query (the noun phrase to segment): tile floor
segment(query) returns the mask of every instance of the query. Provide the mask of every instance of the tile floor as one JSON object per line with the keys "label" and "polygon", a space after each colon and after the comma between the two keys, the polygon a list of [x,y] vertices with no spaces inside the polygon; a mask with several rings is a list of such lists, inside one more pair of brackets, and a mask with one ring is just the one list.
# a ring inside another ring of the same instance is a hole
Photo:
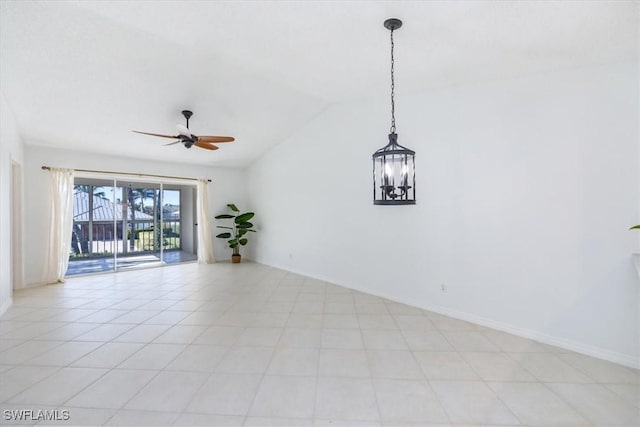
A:
{"label": "tile floor", "polygon": [[22,290],[14,295],[14,304],[0,320],[0,424],[11,425],[7,417],[19,410],[69,410],[69,421],[22,422],[27,425],[330,426],[455,426],[463,425],[538,426],[640,426],[640,372],[345,288],[253,263],[237,265],[221,263],[213,265],[190,264],[69,279],[66,284]]}

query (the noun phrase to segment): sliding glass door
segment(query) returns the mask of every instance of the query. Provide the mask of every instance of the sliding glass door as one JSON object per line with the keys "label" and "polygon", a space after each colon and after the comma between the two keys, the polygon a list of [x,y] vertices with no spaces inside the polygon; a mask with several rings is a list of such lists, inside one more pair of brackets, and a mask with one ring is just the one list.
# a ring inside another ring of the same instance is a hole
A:
{"label": "sliding glass door", "polygon": [[114,271],[147,266],[158,266],[168,263],[192,261],[196,259],[193,226],[195,220],[192,206],[195,196],[193,186],[134,181],[76,178],[74,196],[74,222],[72,236],[72,247],[67,275]]}
{"label": "sliding glass door", "polygon": [[114,221],[115,195],[113,180],[77,179],[74,186],[72,241],[70,255],[69,272],[73,274],[83,274],[98,271],[113,271],[115,267],[114,257],[117,250],[119,232]]}
{"label": "sliding glass door", "polygon": [[169,262],[180,262],[183,252],[188,249],[186,245],[183,248],[182,241],[182,217],[181,194],[182,190],[176,187],[172,188],[164,185],[162,195],[162,213],[163,235],[162,243],[163,259]]}
{"label": "sliding glass door", "polygon": [[162,192],[161,184],[137,182],[118,181],[116,185],[116,204],[119,211],[118,228],[123,230],[120,244],[116,255],[116,268],[122,269],[140,266],[144,264],[157,265],[162,263],[161,251],[162,229],[160,225],[162,220],[159,206],[160,196]]}

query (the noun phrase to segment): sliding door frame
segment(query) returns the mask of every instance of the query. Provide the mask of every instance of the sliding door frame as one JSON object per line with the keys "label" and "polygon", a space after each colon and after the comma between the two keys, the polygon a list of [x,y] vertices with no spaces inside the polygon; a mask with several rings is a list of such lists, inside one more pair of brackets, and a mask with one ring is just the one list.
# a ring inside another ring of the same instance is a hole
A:
{"label": "sliding door frame", "polygon": [[[154,197],[155,209],[158,213],[159,221],[156,228],[156,217],[154,213],[153,224],[153,250],[144,251],[144,243],[139,242],[135,245],[140,248],[141,254],[159,253],[159,261],[162,265],[166,265],[165,258],[165,215],[164,210],[165,190],[180,190],[179,199],[180,211],[178,223],[179,243],[177,250],[197,254],[197,248],[184,248],[183,232],[185,230],[182,211],[184,210],[182,192],[189,191],[193,195],[197,185],[197,181],[190,179],[165,179],[142,176],[125,176],[102,173],[95,173],[84,172],[76,174],[74,185],[89,185],[88,204],[90,211],[88,215],[88,232],[89,242],[88,259],[103,257],[93,256],[93,238],[97,237],[93,233],[93,213],[90,209],[94,209],[93,186],[101,186],[112,189],[113,194],[110,201],[113,214],[111,243],[112,251],[113,267],[105,271],[95,271],[101,273],[122,271],[128,268],[122,266],[124,257],[118,245],[121,239],[122,245],[122,252],[127,252],[129,243],[127,238],[128,228],[125,228],[129,209],[135,209],[135,203],[131,206],[127,188],[144,189],[151,189],[158,194]],[[118,189],[121,189],[121,207],[117,202]],[[134,222],[132,233],[138,233],[137,224]],[[117,209],[122,209],[122,218],[118,219]],[[120,240],[118,236],[118,226],[122,226]],[[183,254],[179,254],[178,259],[182,259]],[[198,237],[194,234],[193,241]],[[144,267],[145,261],[139,267]],[[130,237],[135,239],[135,235]],[[158,247],[156,252],[156,243]]]}

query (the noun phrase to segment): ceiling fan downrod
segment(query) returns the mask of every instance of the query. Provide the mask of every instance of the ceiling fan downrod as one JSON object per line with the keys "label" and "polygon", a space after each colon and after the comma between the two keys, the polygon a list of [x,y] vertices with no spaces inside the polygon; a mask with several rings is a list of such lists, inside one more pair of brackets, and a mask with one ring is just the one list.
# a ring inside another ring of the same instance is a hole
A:
{"label": "ceiling fan downrod", "polygon": [[189,120],[192,115],[193,115],[192,111],[187,110],[183,110],[182,113],[186,120],[186,126],[188,130],[189,128]]}

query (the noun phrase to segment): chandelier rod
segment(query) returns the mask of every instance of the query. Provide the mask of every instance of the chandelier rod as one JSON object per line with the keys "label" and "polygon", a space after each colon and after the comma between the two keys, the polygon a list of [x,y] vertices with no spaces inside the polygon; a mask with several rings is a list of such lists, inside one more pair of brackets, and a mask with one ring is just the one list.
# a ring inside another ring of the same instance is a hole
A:
{"label": "chandelier rod", "polygon": [[394,70],[394,40],[393,36],[394,32],[394,28],[391,28],[390,32],[391,50],[391,65],[390,69],[391,81],[391,122],[390,133],[395,134],[396,130],[395,109],[395,101],[394,97],[395,93]]}

